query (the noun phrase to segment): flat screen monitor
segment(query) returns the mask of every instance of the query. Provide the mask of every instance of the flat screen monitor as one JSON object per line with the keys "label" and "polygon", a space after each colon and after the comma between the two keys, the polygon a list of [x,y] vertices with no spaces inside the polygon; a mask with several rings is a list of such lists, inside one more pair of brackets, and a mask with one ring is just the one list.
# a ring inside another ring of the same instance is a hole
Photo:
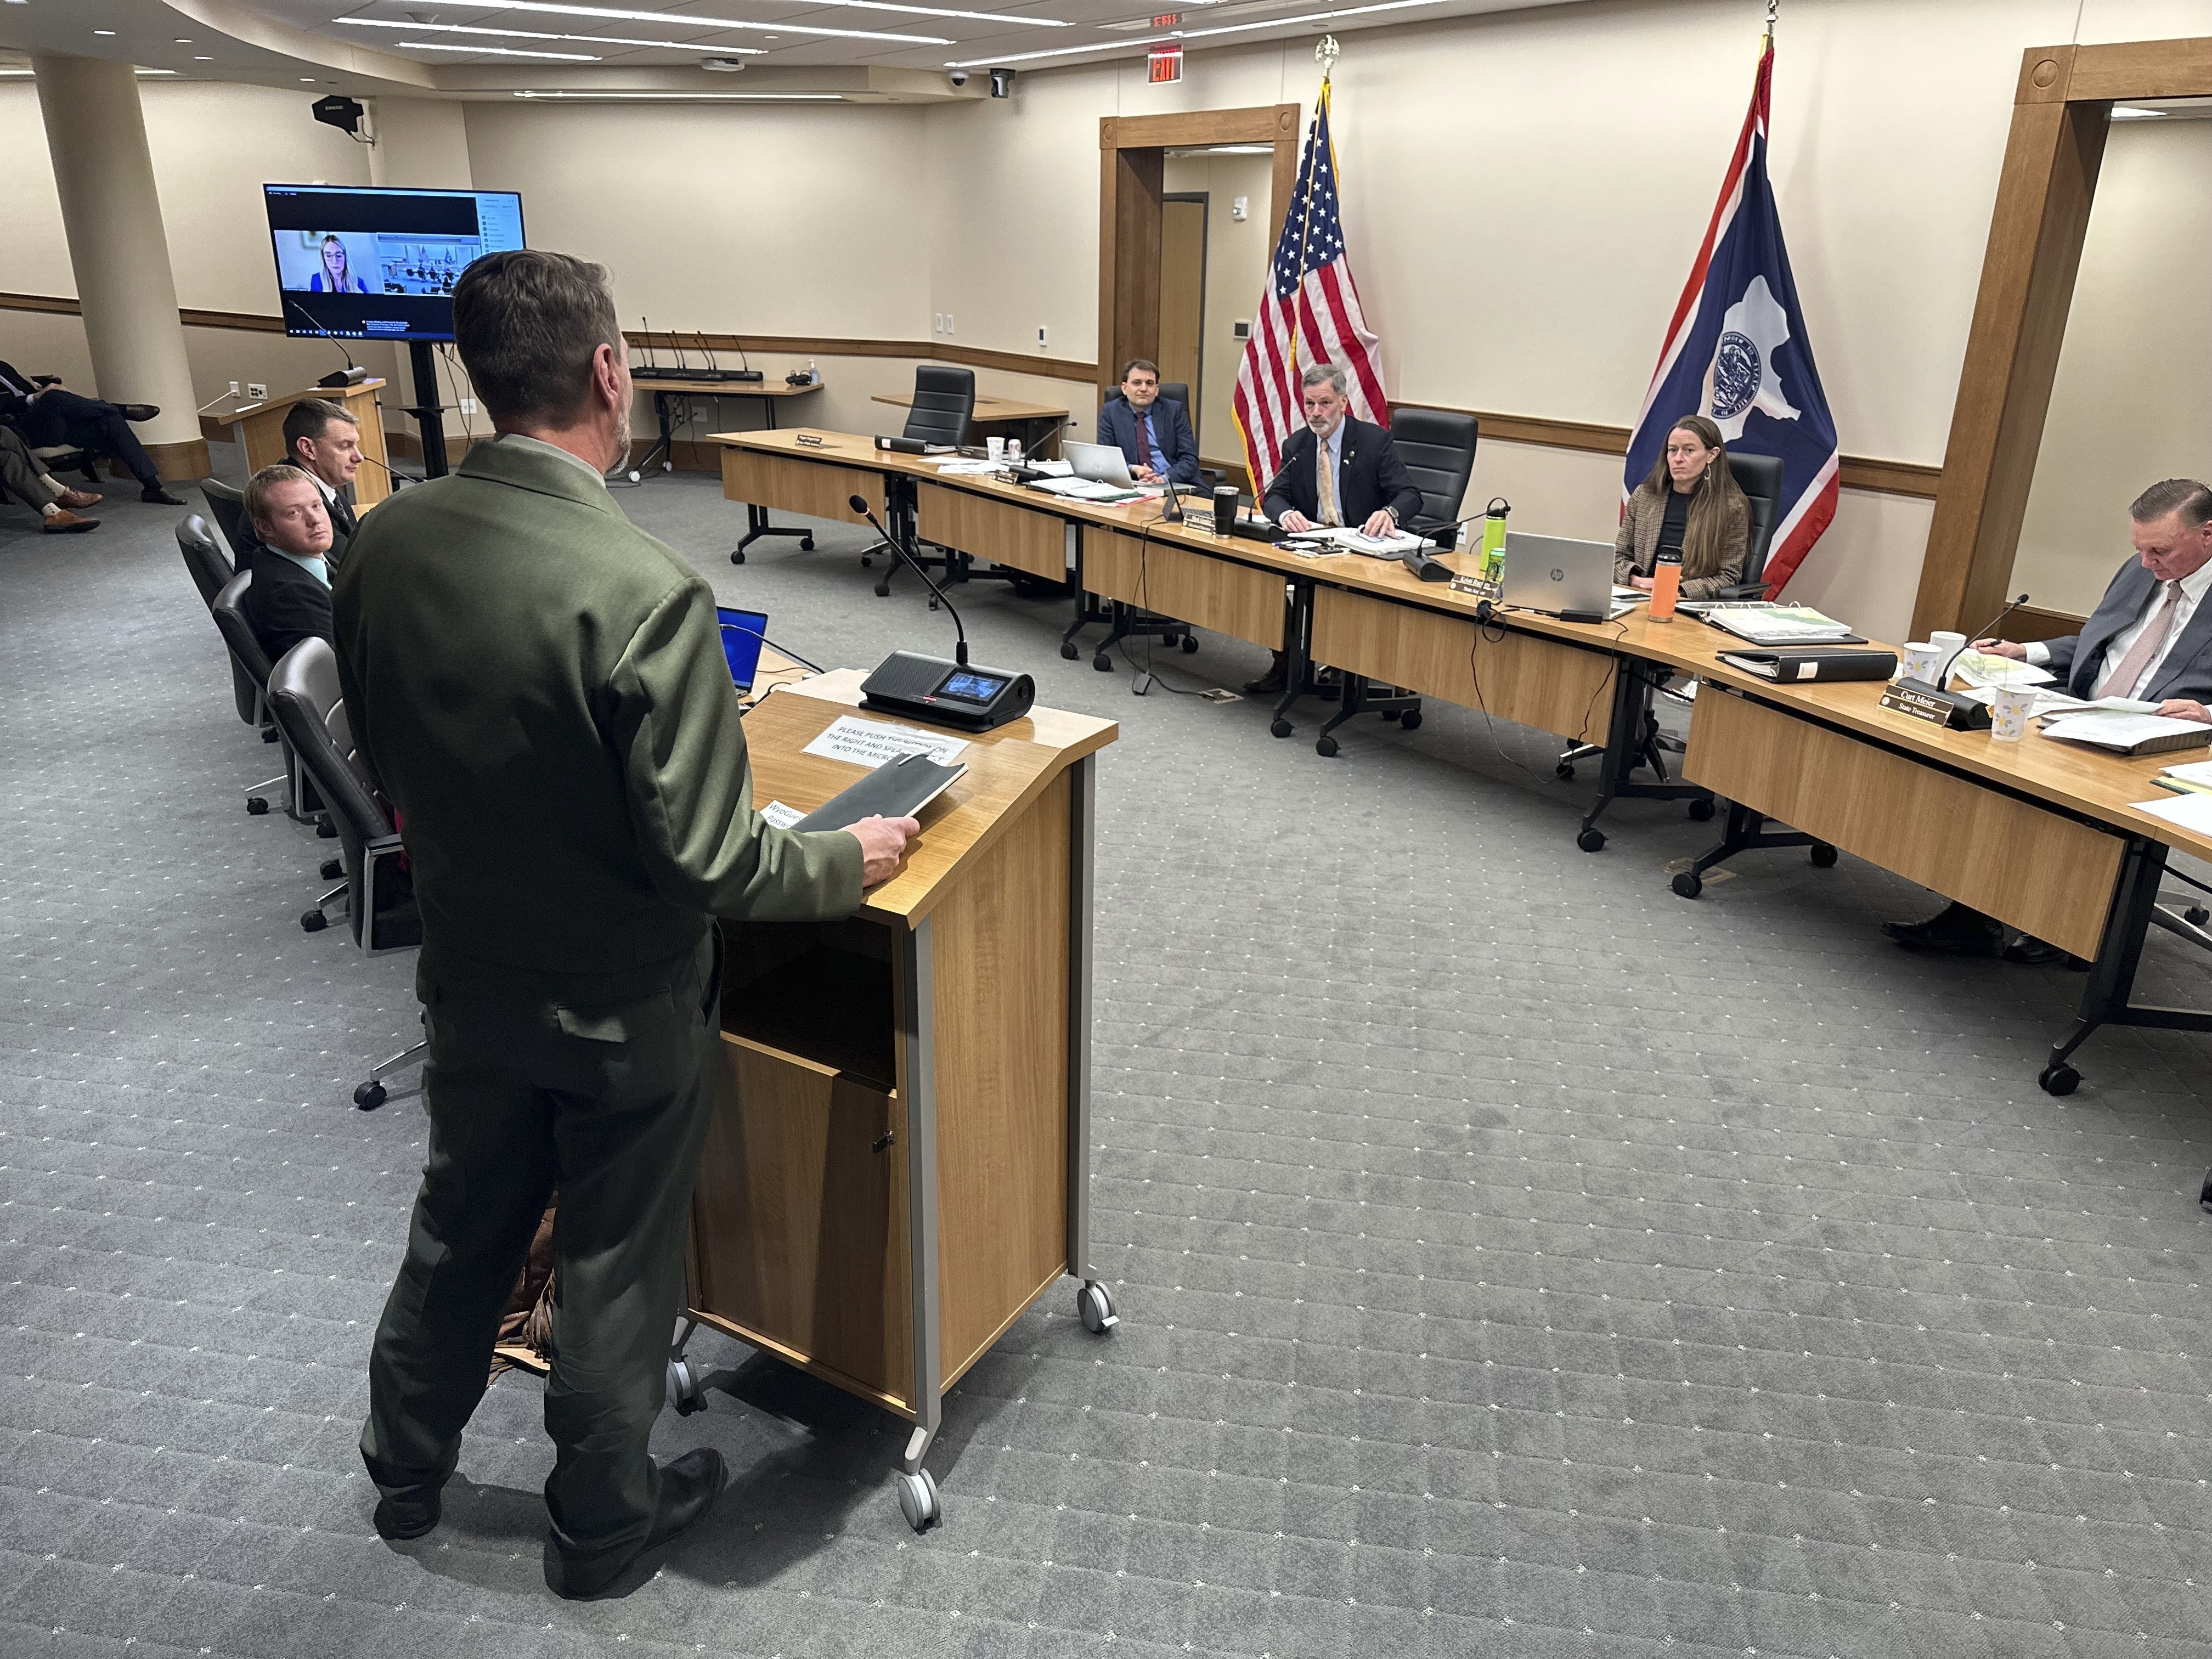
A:
{"label": "flat screen monitor", "polygon": [[750,690],[756,676],[768,617],[766,614],[720,606],[716,607],[725,655],[735,687],[741,692]]}
{"label": "flat screen monitor", "polygon": [[483,254],[525,246],[519,192],[279,185],[264,186],[287,333],[300,337],[442,341],[453,339],[452,289],[468,264]]}

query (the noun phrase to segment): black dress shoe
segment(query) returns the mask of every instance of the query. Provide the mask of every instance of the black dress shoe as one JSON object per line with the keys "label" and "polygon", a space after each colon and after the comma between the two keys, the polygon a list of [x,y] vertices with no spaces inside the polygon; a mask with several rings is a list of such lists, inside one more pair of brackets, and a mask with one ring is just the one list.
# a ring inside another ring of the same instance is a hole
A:
{"label": "black dress shoe", "polygon": [[1969,907],[1954,903],[1936,916],[1917,923],[1891,922],[1883,924],[1883,932],[1902,948],[1917,951],[1929,951],[1972,957],[1996,957],[2005,943],[2002,924]]}
{"label": "black dress shoe", "polygon": [[1269,669],[1260,677],[1244,684],[1242,690],[1248,695],[1277,694],[1283,691],[1286,685],[1285,658],[1278,653]]}
{"label": "black dress shoe", "polygon": [[441,1516],[441,1492],[433,1488],[427,1495],[410,1498],[386,1496],[379,1501],[372,1518],[378,1534],[387,1540],[402,1541],[421,1537],[436,1527]]}
{"label": "black dress shoe", "polygon": [[135,423],[148,422],[158,416],[161,411],[158,406],[142,404],[127,404],[118,405],[119,411],[126,421]]}
{"label": "black dress shoe", "polygon": [[2087,964],[2081,959],[2054,945],[2024,933],[2003,946],[2000,954],[2005,962],[2024,965],[2045,965],[2063,962],[2075,971],[2085,971]]}
{"label": "black dress shoe", "polygon": [[568,1561],[555,1546],[549,1565],[558,1565],[557,1582],[550,1572],[548,1580],[556,1593],[568,1599],[586,1598],[605,1591],[644,1554],[681,1534],[704,1515],[723,1488],[726,1471],[720,1451],[702,1447],[688,1453],[661,1468],[661,1487],[652,1528],[644,1543],[630,1555],[575,1565]]}
{"label": "black dress shoe", "polygon": [[159,484],[144,489],[142,492],[142,501],[148,504],[172,507],[182,507],[186,503],[171,495]]}

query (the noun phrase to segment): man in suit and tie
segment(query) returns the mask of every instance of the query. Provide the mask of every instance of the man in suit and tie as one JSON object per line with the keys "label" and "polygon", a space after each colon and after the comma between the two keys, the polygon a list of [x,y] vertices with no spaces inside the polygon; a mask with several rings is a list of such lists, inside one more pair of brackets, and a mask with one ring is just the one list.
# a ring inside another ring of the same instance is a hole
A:
{"label": "man in suit and tie", "polygon": [[131,422],[150,420],[160,412],[154,405],[117,404],[82,396],[62,386],[58,376],[23,374],[9,363],[0,361],[0,418],[18,426],[33,451],[66,445],[120,459],[141,486],[143,500],[150,504],[182,507],[185,503],[166,491],[152,461],[129,426]]}
{"label": "man in suit and tie", "polygon": [[[2169,479],[2150,486],[2130,506],[2130,538],[2136,556],[2122,566],[2079,634],[2042,641],[1976,641],[1976,649],[2049,668],[2057,678],[2057,689],[2083,699],[2120,697],[2157,702],[2160,714],[2212,724],[2212,609],[2203,603],[2212,585],[2212,488],[2194,479]],[[2055,948],[2026,936],[2007,945],[2000,923],[1979,912],[1956,903],[1926,922],[1885,924],[1885,931],[1905,948],[1976,955],[2002,954],[2008,960],[2039,963],[2058,957]]]}
{"label": "man in suit and tie", "polygon": [[1182,403],[1161,398],[1158,368],[1152,361],[1139,358],[1125,367],[1119,399],[1109,399],[1102,405],[1097,423],[1097,442],[1119,447],[1130,466],[1132,477],[1143,483],[1166,482],[1194,486],[1201,478],[1195,435]]}
{"label": "man in suit and tie", "polygon": [[915,820],[866,818],[845,830],[804,833],[773,827],[756,813],[742,712],[723,653],[713,591],[684,559],[628,522],[601,475],[629,454],[632,381],[605,269],[561,253],[511,249],[477,259],[453,291],[455,343],[495,429],[447,476],[406,489],[363,520],[336,584],[337,672],[354,738],[403,821],[423,933],[416,978],[428,1033],[426,1164],[404,1256],[372,1346],[362,1454],[380,1495],[373,1522],[387,1540],[419,1537],[436,1527],[467,1422],[483,1393],[498,1323],[555,1187],[553,1355],[544,1416],[557,1455],[544,1491],[551,1526],[548,1582],[564,1596],[597,1595],[705,1513],[725,1479],[720,1453],[700,1447],[663,1466],[647,1453],[684,1288],[684,1248],[697,1164],[714,1104],[721,1043],[715,915],[799,921],[848,916],[898,867]]}
{"label": "man in suit and tie", "polygon": [[331,542],[331,524],[318,481],[301,470],[279,463],[257,472],[244,491],[243,518],[252,526],[255,538],[242,562],[253,577],[241,605],[246,619],[272,665],[295,644],[310,636],[329,641],[333,634],[330,570],[326,561]]}
{"label": "man in suit and tie", "polygon": [[[1302,375],[1302,401],[1307,424],[1285,443],[1278,471],[1263,493],[1263,513],[1286,532],[1297,533],[1320,526],[1356,525],[1371,538],[1394,534],[1400,521],[1419,514],[1423,501],[1387,430],[1350,415],[1346,371],[1333,364],[1316,363]],[[1284,690],[1285,659],[1278,652],[1268,672],[1244,687],[1251,694]]]}
{"label": "man in suit and tie", "polygon": [[[357,529],[357,518],[345,497],[362,462],[357,421],[343,405],[327,400],[303,398],[288,411],[282,428],[289,463],[315,483],[330,522],[331,538],[325,560],[333,575],[341,566],[351,537]],[[235,551],[242,566],[260,546],[250,514],[241,526],[247,542]]]}

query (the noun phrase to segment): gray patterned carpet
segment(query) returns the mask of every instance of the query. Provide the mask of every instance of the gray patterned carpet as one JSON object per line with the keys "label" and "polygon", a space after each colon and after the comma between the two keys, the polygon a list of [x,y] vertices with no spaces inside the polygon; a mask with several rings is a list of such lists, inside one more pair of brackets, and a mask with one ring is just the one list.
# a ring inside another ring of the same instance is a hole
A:
{"label": "gray patterned carpet", "polygon": [[[0,514],[0,1649],[8,1655],[996,1655],[2163,1656],[2212,1652],[2212,1406],[2199,1177],[2212,1153],[2203,1039],[2120,1032],[2092,1042],[2079,1095],[2046,1099],[2033,1075],[2080,981],[2063,971],[1908,958],[1878,938],[1878,920],[1932,908],[1929,896],[1863,865],[1754,854],[1694,904],[1669,895],[1663,867],[1709,836],[1672,806],[1626,805],[1603,854],[1578,854],[1550,738],[1435,706],[1418,734],[1364,721],[1334,762],[1267,736],[1259,707],[1152,692],[1056,655],[1060,609],[981,583],[963,595],[979,659],[1034,671],[1048,701],[1124,723],[1101,769],[1097,1250],[1126,1322],[1093,1340],[1054,1293],[965,1379],[934,1457],[949,1524],[918,1539],[891,1502],[889,1420],[718,1340],[697,1350],[730,1373],[703,1415],[661,1420],[662,1449],[719,1445],[738,1475],[714,1516],[626,1598],[573,1607],[543,1588],[539,1385],[510,1376],[477,1415],[443,1527],[413,1546],[378,1541],[355,1450],[367,1340],[398,1255],[423,1133],[411,1073],[374,1116],[349,1109],[352,1083],[413,1030],[408,964],[296,927],[330,844],[239,801],[273,756],[234,716],[220,648],[159,511],[123,495],[96,535],[46,538]],[[908,580],[878,601],[843,529],[725,560],[741,515],[701,478],[625,493],[624,506],[807,656],[846,664],[950,638]],[[1216,640],[1159,662],[1170,685],[1236,684],[1259,655]],[[2203,1001],[2206,963],[2154,934],[2145,991]]]}

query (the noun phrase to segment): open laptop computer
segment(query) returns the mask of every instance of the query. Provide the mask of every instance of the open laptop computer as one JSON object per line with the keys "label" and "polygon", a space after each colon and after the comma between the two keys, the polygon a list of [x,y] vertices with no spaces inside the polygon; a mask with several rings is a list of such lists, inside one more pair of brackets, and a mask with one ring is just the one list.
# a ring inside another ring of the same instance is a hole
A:
{"label": "open laptop computer", "polygon": [[1614,550],[1611,544],[1508,531],[1504,549],[1504,600],[1506,605],[1557,615],[1572,614],[1582,618],[1601,619],[1611,614]]}
{"label": "open laptop computer", "polygon": [[722,644],[734,685],[740,693],[750,692],[756,677],[767,618],[766,614],[720,606],[716,607]]}
{"label": "open laptop computer", "polygon": [[1063,442],[1063,453],[1075,477],[1133,489],[1138,487],[1130,471],[1126,457],[1118,446],[1093,444],[1073,441]]}

